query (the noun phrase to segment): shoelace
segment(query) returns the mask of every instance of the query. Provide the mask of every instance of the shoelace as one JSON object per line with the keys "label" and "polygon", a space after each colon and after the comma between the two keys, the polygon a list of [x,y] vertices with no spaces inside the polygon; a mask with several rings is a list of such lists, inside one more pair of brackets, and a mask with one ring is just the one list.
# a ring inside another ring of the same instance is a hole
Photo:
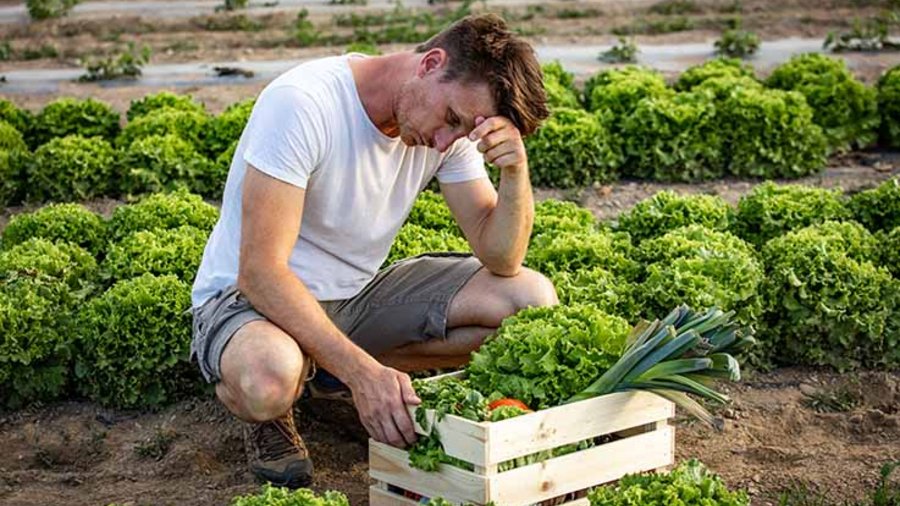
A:
{"label": "shoelace", "polygon": [[282,417],[274,420],[272,422],[261,424],[254,428],[253,437],[258,443],[261,454],[265,455],[266,460],[276,460],[286,455],[299,451],[302,445],[301,440],[293,422],[293,417],[290,413]]}

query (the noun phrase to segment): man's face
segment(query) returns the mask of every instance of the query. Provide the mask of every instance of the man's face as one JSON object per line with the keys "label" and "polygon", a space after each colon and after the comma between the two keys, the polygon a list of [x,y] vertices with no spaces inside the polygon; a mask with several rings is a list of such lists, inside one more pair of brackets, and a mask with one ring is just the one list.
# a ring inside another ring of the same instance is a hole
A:
{"label": "man's face", "polygon": [[404,84],[396,106],[396,114],[401,140],[408,145],[425,145],[443,152],[451,146],[458,138],[468,135],[475,126],[475,119],[480,116],[486,118],[496,115],[489,87],[483,83],[466,83],[460,80],[441,82],[440,77],[444,71],[439,70],[411,80]]}

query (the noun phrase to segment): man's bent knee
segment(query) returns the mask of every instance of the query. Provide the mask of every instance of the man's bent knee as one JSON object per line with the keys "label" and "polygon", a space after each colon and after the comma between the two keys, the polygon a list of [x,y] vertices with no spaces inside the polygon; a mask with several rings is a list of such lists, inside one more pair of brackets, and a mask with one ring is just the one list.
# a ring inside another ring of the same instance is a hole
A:
{"label": "man's bent knee", "polygon": [[253,322],[240,330],[229,343],[222,358],[222,383],[216,388],[220,398],[235,414],[250,421],[261,422],[279,417],[291,408],[299,392],[300,385],[307,364],[298,346],[289,336],[269,322]]}
{"label": "man's bent knee", "polygon": [[485,270],[479,271],[462,289],[452,301],[448,317],[448,328],[475,326],[495,328],[501,324],[502,320],[528,307],[547,306],[557,304],[558,300],[555,289],[551,281],[541,274],[528,268],[523,268],[516,276],[510,277],[496,276]]}
{"label": "man's bent knee", "polygon": [[297,388],[297,378],[287,379],[265,374],[243,376],[240,381],[238,402],[243,406],[245,415],[253,422],[263,422],[277,418],[290,410],[294,402]]}
{"label": "man's bent knee", "polygon": [[522,277],[522,289],[516,291],[514,303],[517,311],[528,307],[550,306],[558,304],[559,300],[553,283],[544,275],[536,271],[524,267],[517,277]]}

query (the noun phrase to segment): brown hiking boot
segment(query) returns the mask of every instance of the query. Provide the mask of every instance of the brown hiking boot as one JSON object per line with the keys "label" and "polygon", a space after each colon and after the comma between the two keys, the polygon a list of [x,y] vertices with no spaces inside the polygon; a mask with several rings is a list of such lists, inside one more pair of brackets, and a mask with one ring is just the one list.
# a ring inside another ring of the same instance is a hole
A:
{"label": "brown hiking boot", "polygon": [[290,411],[281,417],[265,423],[244,425],[244,438],[250,469],[259,480],[271,482],[273,485],[291,488],[307,487],[313,481],[313,465],[308,452],[295,426],[293,412]]}

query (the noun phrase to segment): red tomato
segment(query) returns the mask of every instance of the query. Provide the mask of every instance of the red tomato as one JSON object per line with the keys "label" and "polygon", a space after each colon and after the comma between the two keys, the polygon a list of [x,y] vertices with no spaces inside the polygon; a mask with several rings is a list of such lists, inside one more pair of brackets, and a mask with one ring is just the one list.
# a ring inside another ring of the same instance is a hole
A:
{"label": "red tomato", "polygon": [[518,408],[524,411],[531,411],[529,407],[521,401],[517,399],[509,398],[502,398],[489,403],[489,410],[493,410],[501,406],[510,406]]}

